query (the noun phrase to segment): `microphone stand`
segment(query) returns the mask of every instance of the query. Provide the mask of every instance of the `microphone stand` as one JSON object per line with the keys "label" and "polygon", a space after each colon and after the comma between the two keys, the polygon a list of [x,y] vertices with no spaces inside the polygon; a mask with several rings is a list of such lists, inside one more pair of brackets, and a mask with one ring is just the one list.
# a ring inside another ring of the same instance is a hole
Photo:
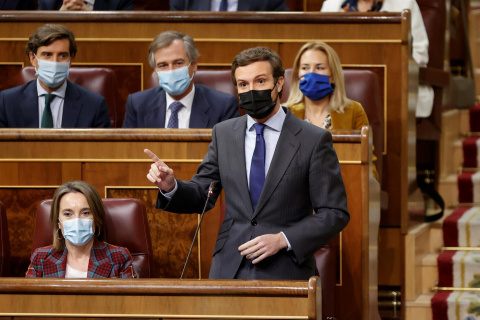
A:
{"label": "microphone stand", "polygon": [[196,229],[196,231],[187,256],[181,275],[180,279],[183,279],[183,276],[192,251],[193,247],[195,241],[202,222],[208,203],[210,197],[213,193],[213,189],[214,189],[217,183],[217,181],[212,181],[209,187],[206,201],[203,210],[201,214],[199,223]]}

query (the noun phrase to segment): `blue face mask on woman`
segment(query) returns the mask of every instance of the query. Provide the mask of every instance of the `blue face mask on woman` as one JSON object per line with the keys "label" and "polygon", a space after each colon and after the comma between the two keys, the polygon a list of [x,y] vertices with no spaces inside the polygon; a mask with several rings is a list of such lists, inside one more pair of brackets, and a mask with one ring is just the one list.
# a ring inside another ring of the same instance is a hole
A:
{"label": "blue face mask on woman", "polygon": [[79,246],[84,244],[88,242],[93,236],[93,219],[80,219],[76,218],[62,221],[63,229],[63,235],[66,240],[72,244]]}
{"label": "blue face mask on woman", "polygon": [[158,71],[157,73],[159,81],[160,86],[169,94],[174,96],[182,94],[187,89],[190,84],[192,79],[189,75],[188,66],[187,66],[176,69],[165,71]]}
{"label": "blue face mask on woman", "polygon": [[43,60],[37,58],[38,66],[38,70],[36,70],[36,74],[44,84],[51,88],[59,87],[67,78],[69,73],[69,68],[70,62],[58,62]]}
{"label": "blue face mask on woman", "polygon": [[329,76],[319,74],[315,73],[309,73],[302,75],[299,79],[299,87],[303,94],[310,99],[314,101],[320,100],[333,92],[333,88],[329,80]]}

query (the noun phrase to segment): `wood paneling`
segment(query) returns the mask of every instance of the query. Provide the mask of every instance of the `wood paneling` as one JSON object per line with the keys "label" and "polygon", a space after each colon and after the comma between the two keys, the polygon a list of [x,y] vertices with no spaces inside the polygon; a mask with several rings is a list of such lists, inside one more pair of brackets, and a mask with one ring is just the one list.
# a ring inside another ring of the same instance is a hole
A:
{"label": "wood paneling", "polygon": [[[384,66],[385,73],[380,80],[386,85],[383,94],[386,104],[387,147],[384,162],[382,188],[389,193],[389,210],[382,213],[382,227],[401,227],[404,234],[408,226],[407,194],[408,186],[408,167],[414,167],[415,150],[408,146],[409,132],[414,135],[414,100],[409,101],[409,90],[415,91],[415,86],[409,87],[409,74],[415,74],[415,68],[411,62],[409,43],[409,13],[374,13],[356,14],[307,12],[303,13],[240,13],[185,12],[180,15],[167,12],[149,13],[145,12],[99,13],[95,15],[85,15],[73,13],[59,13],[37,12],[31,13],[0,15],[0,61],[23,61],[28,64],[23,48],[28,37],[35,28],[47,22],[63,23],[76,34],[79,50],[75,62],[89,64],[135,63],[143,65],[143,83],[147,83],[152,70],[148,63],[148,44],[158,33],[167,30],[177,30],[190,35],[194,38],[201,54],[199,61],[201,68],[228,68],[236,54],[243,49],[259,45],[269,47],[280,52],[285,68],[291,68],[298,49],[307,41],[324,40],[337,51],[343,64],[361,67]],[[129,76],[122,74],[122,81]],[[308,10],[317,10],[311,6]]]}
{"label": "wood paneling", "polygon": [[52,198],[55,190],[57,186],[45,187],[40,186],[36,187],[10,187],[0,186],[0,198],[4,204],[6,209],[11,253],[11,270],[10,275],[20,277],[24,276],[27,269],[32,251],[33,233],[37,206],[41,200]]}
{"label": "wood paneling", "polygon": [[402,273],[402,261],[401,244],[402,238],[399,228],[380,228],[379,242],[379,255],[383,256],[379,261],[378,268],[379,266],[378,279],[380,284],[388,286],[400,286],[403,284]]}
{"label": "wood paneling", "polygon": [[316,320],[321,319],[321,287],[317,277],[313,277],[306,281],[267,281],[183,280],[137,279],[93,279],[89,281],[81,280],[49,279],[0,279],[0,315],[53,317],[60,316],[86,317],[90,316],[107,318],[119,316],[133,318],[154,317],[159,318],[195,318],[199,319],[212,318],[245,319],[307,319]]}
{"label": "wood paneling", "polygon": [[[149,148],[166,161],[180,179],[191,179],[206,152],[211,139],[211,130],[98,129],[75,130],[67,129],[39,130],[25,130],[0,129],[0,150],[7,150],[7,153],[0,153],[0,167],[10,168],[12,173],[1,178],[6,194],[0,194],[0,200],[4,196],[10,200],[5,202],[12,233],[12,244],[19,231],[29,237],[26,241],[16,243],[23,248],[18,258],[23,265],[17,263],[13,274],[22,276],[31,251],[31,237],[33,233],[34,209],[38,201],[51,197],[55,187],[73,177],[82,179],[94,185],[103,197],[132,197],[142,200],[146,206],[153,247],[156,275],[163,278],[179,278],[198,220],[198,215],[176,215],[154,209],[157,192],[146,178],[151,162],[143,152],[143,148]],[[376,274],[370,274],[369,270],[376,270],[376,231],[372,229],[371,222],[378,221],[379,212],[374,210],[380,204],[371,193],[371,145],[368,128],[361,131],[343,131],[333,132],[334,147],[341,163],[341,168],[346,187],[351,221],[340,238],[339,281],[335,291],[337,316],[342,319],[358,319],[359,313],[366,320],[376,307]],[[187,269],[186,277],[207,279],[219,226],[221,194],[217,206],[205,215],[200,234],[200,244],[196,244]],[[40,174],[26,184],[44,179],[43,189],[51,188],[49,194],[29,191],[25,200],[16,185],[24,178],[24,172],[30,168],[50,174]],[[22,215],[11,214],[19,207],[25,207],[26,214]],[[23,221],[25,215],[30,219],[28,224]]]}
{"label": "wood paneling", "polygon": [[2,81],[0,81],[0,91],[13,87],[15,87],[17,83],[17,78],[22,68],[22,64],[20,63],[16,64],[2,63],[0,61],[0,67],[2,71]]}
{"label": "wood paneling", "polygon": [[480,8],[476,8],[471,10],[469,14],[469,36],[471,53],[475,76],[476,92],[477,95],[480,95]]}

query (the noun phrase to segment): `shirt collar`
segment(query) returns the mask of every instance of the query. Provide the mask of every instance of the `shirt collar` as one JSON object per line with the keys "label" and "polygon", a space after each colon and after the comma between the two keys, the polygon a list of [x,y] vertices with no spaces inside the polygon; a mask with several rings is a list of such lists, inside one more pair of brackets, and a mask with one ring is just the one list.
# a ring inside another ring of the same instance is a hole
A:
{"label": "shirt collar", "polygon": [[[63,100],[65,97],[66,89],[67,85],[67,81],[63,81],[65,82],[56,90],[51,93],[62,98]],[[37,92],[39,97],[43,95],[48,94],[48,92],[43,88],[39,82],[38,78],[37,81]]]}
{"label": "shirt collar", "polygon": [[[281,105],[277,113],[267,120],[264,124],[268,127],[276,131],[280,132],[283,126],[286,117],[286,113]],[[256,122],[251,116],[247,115],[247,125],[248,131],[254,130],[253,126]]]}
{"label": "shirt collar", "polygon": [[[195,91],[195,85],[193,85],[191,92],[186,95],[186,96],[179,100],[177,101],[181,102],[184,107],[191,111],[192,108]],[[166,100],[167,110],[171,104],[176,101],[169,95],[171,94],[166,93]]]}

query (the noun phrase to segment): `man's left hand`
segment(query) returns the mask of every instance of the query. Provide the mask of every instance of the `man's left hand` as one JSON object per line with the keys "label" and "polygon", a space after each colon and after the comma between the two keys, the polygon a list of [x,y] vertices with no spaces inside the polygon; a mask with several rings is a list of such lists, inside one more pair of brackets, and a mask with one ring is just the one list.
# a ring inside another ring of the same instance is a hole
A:
{"label": "man's left hand", "polygon": [[246,256],[247,259],[254,259],[251,263],[255,264],[265,259],[266,258],[275,254],[280,250],[287,247],[287,243],[285,238],[281,232],[277,234],[266,234],[255,238],[241,245],[238,249],[242,256]]}

